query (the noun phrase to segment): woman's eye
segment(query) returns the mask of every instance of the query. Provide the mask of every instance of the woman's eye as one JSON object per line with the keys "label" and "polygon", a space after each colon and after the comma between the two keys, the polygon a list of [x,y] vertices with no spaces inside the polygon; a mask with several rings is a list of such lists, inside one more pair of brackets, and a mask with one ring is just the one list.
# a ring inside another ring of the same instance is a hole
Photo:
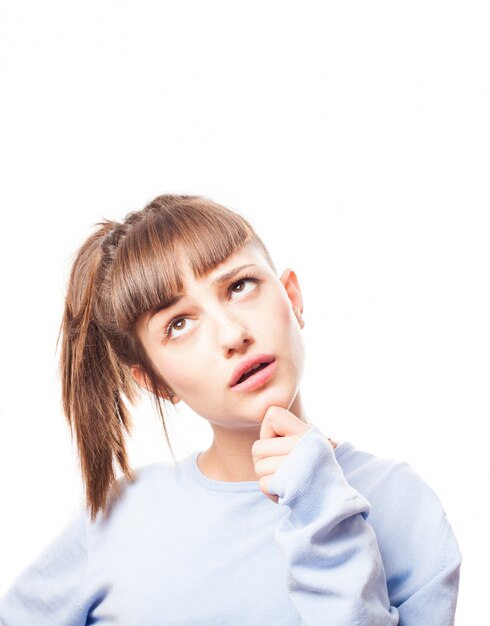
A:
{"label": "woman's eye", "polygon": [[235,287],[242,284],[243,283],[250,283],[255,285],[260,281],[256,278],[251,276],[249,277],[244,277],[233,283],[233,284],[229,290],[233,293],[247,293],[251,290],[245,291],[244,288],[243,288],[238,291],[235,291]]}
{"label": "woman's eye", "polygon": [[[180,317],[172,320],[167,326],[165,330],[165,337],[174,340],[186,332],[175,335],[176,334],[171,331],[176,330],[185,330],[188,325],[187,322],[189,318],[185,317]],[[182,326],[182,321],[184,323]]]}

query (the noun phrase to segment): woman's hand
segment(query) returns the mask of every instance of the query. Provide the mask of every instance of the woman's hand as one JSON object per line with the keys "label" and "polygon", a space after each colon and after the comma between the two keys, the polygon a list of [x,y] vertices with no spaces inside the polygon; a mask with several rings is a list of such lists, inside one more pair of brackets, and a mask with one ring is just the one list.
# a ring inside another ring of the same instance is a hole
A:
{"label": "woman's hand", "polygon": [[262,492],[276,504],[278,501],[278,496],[268,493],[268,485],[273,475],[282,464],[301,437],[311,428],[312,424],[305,423],[288,410],[278,406],[270,406],[265,413],[260,432],[260,439],[254,442],[251,449],[254,462],[254,468],[259,480],[259,485]]}

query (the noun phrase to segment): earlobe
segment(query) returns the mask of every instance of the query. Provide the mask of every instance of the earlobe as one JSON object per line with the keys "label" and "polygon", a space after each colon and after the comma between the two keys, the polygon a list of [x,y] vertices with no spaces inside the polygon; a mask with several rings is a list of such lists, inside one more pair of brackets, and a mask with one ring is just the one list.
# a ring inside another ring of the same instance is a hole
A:
{"label": "earlobe", "polygon": [[148,390],[148,387],[144,379],[143,373],[142,373],[141,369],[137,366],[131,366],[130,371],[131,375],[134,380],[138,385],[138,386],[143,387]]}
{"label": "earlobe", "polygon": [[[146,378],[141,370],[140,366],[131,366],[130,371],[133,378],[138,385],[139,386],[149,391],[152,391],[146,381]],[[182,399],[171,391],[170,396],[161,396],[165,399],[170,400],[174,404],[176,404]]]}
{"label": "earlobe", "polygon": [[299,308],[297,307],[293,307],[293,310],[297,318],[301,328],[304,328],[305,323]]}

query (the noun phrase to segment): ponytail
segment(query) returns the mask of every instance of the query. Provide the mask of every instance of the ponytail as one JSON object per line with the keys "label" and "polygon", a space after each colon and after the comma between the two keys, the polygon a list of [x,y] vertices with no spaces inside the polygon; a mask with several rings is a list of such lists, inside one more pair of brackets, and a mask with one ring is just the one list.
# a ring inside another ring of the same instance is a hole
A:
{"label": "ponytail", "polygon": [[59,371],[61,379],[63,409],[70,427],[71,436],[75,431],[81,472],[85,490],[85,499],[90,511],[91,520],[95,519],[98,510],[106,508],[106,496],[112,485],[119,494],[119,488],[114,469],[114,457],[128,480],[133,482],[134,474],[129,464],[124,439],[123,429],[129,434],[132,429],[131,417],[121,398],[121,391],[133,402],[135,390],[127,370],[122,365],[95,316],[97,301],[104,288],[102,241],[114,229],[115,223],[106,221],[98,231],[87,240],[79,250],[71,271],[60,330],[62,340]]}

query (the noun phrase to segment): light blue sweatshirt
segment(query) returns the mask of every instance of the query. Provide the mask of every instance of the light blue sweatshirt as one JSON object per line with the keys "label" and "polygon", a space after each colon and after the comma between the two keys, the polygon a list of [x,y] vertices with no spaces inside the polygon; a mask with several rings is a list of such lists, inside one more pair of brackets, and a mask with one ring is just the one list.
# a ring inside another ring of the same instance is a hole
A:
{"label": "light blue sweatshirt", "polygon": [[454,622],[461,558],[458,546],[438,497],[407,464],[379,458],[358,450],[347,441],[334,450],[319,428],[313,425],[299,440],[270,481],[269,492],[280,497],[275,504],[261,492],[258,481],[230,482],[211,480],[197,466],[198,451],[178,462],[155,463],[137,468],[135,483],[121,477],[122,496],[112,499],[109,515],[91,522],[87,513],[81,510],[64,529],[10,587],[0,603],[0,622],[5,626],[301,626],[379,626],[399,624],[406,626],[451,626]]}

